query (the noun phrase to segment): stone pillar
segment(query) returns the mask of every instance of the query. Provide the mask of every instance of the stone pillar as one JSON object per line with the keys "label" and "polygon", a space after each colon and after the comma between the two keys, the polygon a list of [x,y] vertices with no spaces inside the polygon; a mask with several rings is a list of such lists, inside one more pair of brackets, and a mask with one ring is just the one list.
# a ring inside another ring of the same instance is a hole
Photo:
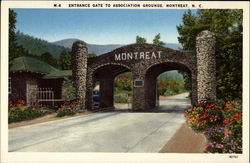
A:
{"label": "stone pillar", "polygon": [[113,103],[114,89],[114,78],[109,77],[107,78],[100,79],[100,107],[102,108],[113,107]]}
{"label": "stone pillar", "polygon": [[215,48],[216,40],[215,36],[212,32],[205,30],[198,34],[197,38],[196,39],[196,43],[197,63],[197,100],[200,101],[215,102],[216,100],[216,69]]}
{"label": "stone pillar", "polygon": [[87,74],[86,89],[86,96],[85,105],[87,110],[92,110],[92,103],[93,99],[92,98],[94,97],[92,97],[94,86],[93,78],[93,74],[89,72],[89,69]]}
{"label": "stone pillar", "polygon": [[86,45],[86,43],[82,41],[77,41],[73,43],[72,48],[72,63],[73,67],[72,71],[72,75],[75,87],[76,87],[76,96],[79,101],[80,107],[82,110],[86,108],[85,106],[86,92],[86,85],[87,67],[87,59],[88,51]]}
{"label": "stone pillar", "polygon": [[[136,66],[132,68],[133,82],[133,92],[132,107],[132,111],[146,111],[146,93],[145,78],[145,74],[146,74],[143,70],[146,69],[139,65],[136,65]],[[143,81],[143,85],[141,86],[135,86],[134,82],[139,80]]]}
{"label": "stone pillar", "polygon": [[37,97],[38,83],[37,79],[34,78],[36,77],[31,76],[27,76],[26,81],[26,103],[27,105],[31,105],[37,102]]}
{"label": "stone pillar", "polygon": [[195,76],[193,72],[191,79],[192,77],[191,82],[192,80],[192,85],[191,98],[191,102],[192,106],[193,106],[197,105],[198,101],[197,100],[197,77],[196,74]]}
{"label": "stone pillar", "polygon": [[69,98],[68,95],[67,91],[68,93],[67,86],[65,80],[62,81],[61,92],[61,99],[66,100]]}
{"label": "stone pillar", "polygon": [[156,77],[151,75],[152,76],[147,76],[145,81],[146,97],[146,104],[145,109],[147,110],[151,110],[155,108],[156,106],[156,87],[157,89],[156,83],[156,79],[157,81]]}

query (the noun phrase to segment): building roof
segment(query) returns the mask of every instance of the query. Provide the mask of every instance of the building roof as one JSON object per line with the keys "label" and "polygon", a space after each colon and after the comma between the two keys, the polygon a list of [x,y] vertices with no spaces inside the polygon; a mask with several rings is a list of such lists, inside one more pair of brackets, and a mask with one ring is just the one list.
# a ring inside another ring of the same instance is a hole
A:
{"label": "building roof", "polygon": [[29,57],[24,56],[16,58],[10,62],[10,67],[9,71],[13,72],[18,71],[22,71],[35,72],[45,74],[47,74],[54,71],[61,71],[46,63],[45,62]]}
{"label": "building roof", "polygon": [[53,71],[48,74],[43,77],[45,78],[58,78],[72,76],[72,70],[56,70],[58,71]]}
{"label": "building roof", "polygon": [[72,70],[60,70],[50,65],[49,64],[34,58],[23,56],[21,57],[15,58],[15,59],[11,61],[9,71],[12,72],[19,72],[23,71],[28,72],[34,72],[44,74],[46,75],[43,78],[47,79],[52,78],[61,78],[65,77],[72,76]]}

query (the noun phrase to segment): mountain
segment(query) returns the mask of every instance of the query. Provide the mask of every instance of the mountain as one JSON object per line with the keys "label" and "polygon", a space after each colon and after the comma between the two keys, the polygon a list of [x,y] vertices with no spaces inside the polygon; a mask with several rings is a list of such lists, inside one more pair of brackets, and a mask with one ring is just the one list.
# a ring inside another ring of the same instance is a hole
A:
{"label": "mountain", "polygon": [[48,52],[55,58],[59,58],[61,53],[63,50],[67,50],[68,49],[62,46],[59,46],[44,40],[19,32],[17,32],[16,35],[17,43],[22,46],[32,54],[35,55],[41,56],[43,53]]}
{"label": "mountain", "polygon": [[182,74],[177,71],[179,70],[170,70],[172,71],[168,71],[163,73],[158,76],[158,78],[159,80],[164,79],[167,77],[171,77],[176,81],[183,81],[184,79],[183,80],[183,75]]}
{"label": "mountain", "polygon": [[[119,44],[103,45],[91,44],[87,44],[88,51],[89,53],[93,53],[98,55],[106,53],[111,51],[117,48],[124,46],[125,45]],[[72,44],[76,41],[80,39],[76,39],[72,38],[73,39],[66,39],[58,41],[52,42],[51,43],[56,45],[65,47],[66,48],[70,48],[71,50]]]}
{"label": "mountain", "polygon": [[78,39],[73,38],[69,39],[65,39],[53,42],[50,42],[53,44],[67,48],[71,48],[74,42],[80,40]]}
{"label": "mountain", "polygon": [[[91,44],[87,44],[87,46],[89,53],[94,53],[98,55],[106,53],[123,46],[125,46],[125,44],[117,44],[103,45]],[[58,41],[54,42],[51,42],[51,43],[56,45],[65,47],[66,48],[71,48],[73,43],[80,39],[65,39],[63,40]],[[168,43],[163,46],[169,48],[176,50],[182,49],[180,44]]]}
{"label": "mountain", "polygon": [[[32,54],[40,56],[45,52],[49,52],[53,57],[59,59],[60,55],[63,50],[70,50],[72,46],[73,42],[77,41],[79,39],[67,39],[54,42],[50,42],[19,32],[16,33],[17,42],[20,46],[21,45]],[[106,53],[111,51],[117,48],[124,46],[123,44],[100,45],[94,44],[87,44],[88,49],[89,53],[94,53],[98,55]],[[175,79],[183,80],[183,76],[177,71],[173,70],[175,71],[169,71],[164,73],[159,76],[159,78],[164,78],[167,76],[171,76]],[[166,47],[171,48],[177,50],[182,47],[178,44],[167,44],[163,46]]]}
{"label": "mountain", "polygon": [[[26,34],[20,33],[22,32],[18,32],[16,33],[17,43],[22,46],[29,51],[29,53],[40,56],[45,52],[49,52],[53,57],[59,59],[60,55],[63,50],[67,50],[70,51],[73,43],[79,39],[77,39],[71,38],[73,39],[66,39],[54,42],[49,42]],[[103,54],[114,50],[120,47],[125,46],[124,44],[117,44],[103,45],[91,44],[87,44],[88,51],[89,53],[93,53],[97,55]],[[177,50],[182,47],[178,44],[174,44],[168,43],[170,44],[165,44],[164,47],[167,47],[172,49]]]}
{"label": "mountain", "polygon": [[182,46],[180,44],[174,43],[168,43],[164,45],[164,47],[176,50],[178,50],[182,49]]}

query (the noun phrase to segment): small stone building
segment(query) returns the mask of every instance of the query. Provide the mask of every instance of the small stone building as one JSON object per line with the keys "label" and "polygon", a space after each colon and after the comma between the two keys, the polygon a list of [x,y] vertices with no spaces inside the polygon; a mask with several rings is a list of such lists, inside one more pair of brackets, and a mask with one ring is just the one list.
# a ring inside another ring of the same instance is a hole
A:
{"label": "small stone building", "polygon": [[61,71],[46,63],[41,61],[34,58],[26,57],[19,57],[11,61],[9,71],[9,97],[13,102],[20,98],[24,100],[27,105],[30,105],[36,103],[56,106],[59,103],[63,101],[67,98],[67,91],[64,82],[65,77],[71,76],[72,72],[70,71]]}

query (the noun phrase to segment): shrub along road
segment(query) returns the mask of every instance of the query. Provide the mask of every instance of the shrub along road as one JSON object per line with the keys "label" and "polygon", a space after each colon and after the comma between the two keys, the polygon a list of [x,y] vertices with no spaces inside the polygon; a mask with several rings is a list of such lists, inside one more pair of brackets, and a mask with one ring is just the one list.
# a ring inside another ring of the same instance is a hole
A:
{"label": "shrub along road", "polygon": [[117,109],[112,112],[93,113],[93,114],[82,115],[75,117],[52,121],[9,129],[9,151],[46,152],[54,151],[55,152],[159,152],[166,143],[172,137],[185,121],[183,114],[183,110],[190,106],[190,101],[187,97],[188,93],[173,96],[160,101],[160,107],[158,111],[147,113],[140,113],[130,112],[126,109]]}

